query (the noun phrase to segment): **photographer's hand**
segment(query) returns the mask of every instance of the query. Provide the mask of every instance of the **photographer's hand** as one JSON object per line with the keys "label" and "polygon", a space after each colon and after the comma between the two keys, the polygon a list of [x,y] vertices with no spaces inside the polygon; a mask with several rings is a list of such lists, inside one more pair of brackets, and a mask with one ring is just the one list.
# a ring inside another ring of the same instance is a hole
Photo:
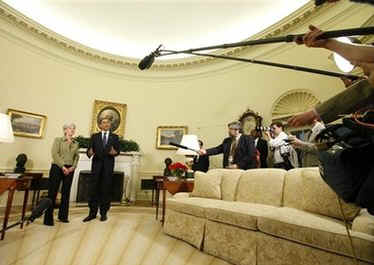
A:
{"label": "photographer's hand", "polygon": [[269,131],[266,131],[265,134],[264,134],[267,139],[268,140],[272,139],[272,137]]}
{"label": "photographer's hand", "polygon": [[310,31],[311,32],[309,32],[303,36],[302,40],[298,38],[299,39],[295,39],[295,42],[300,45],[300,44],[304,44],[308,47],[317,47],[326,48],[327,43],[332,40],[326,39],[322,40],[318,40],[316,39],[324,33],[324,32],[318,28],[312,25],[309,26]]}
{"label": "photographer's hand", "polygon": [[318,115],[314,109],[309,111],[308,111],[295,116],[294,116],[288,120],[288,124],[292,127],[297,127],[312,124],[315,119],[318,118]]}
{"label": "photographer's hand", "polygon": [[367,77],[369,82],[373,87],[374,85],[374,63],[356,62],[355,61],[355,65],[360,67],[362,68],[364,73]]}
{"label": "photographer's hand", "polygon": [[207,153],[205,149],[200,149],[199,151],[199,155],[206,155]]}

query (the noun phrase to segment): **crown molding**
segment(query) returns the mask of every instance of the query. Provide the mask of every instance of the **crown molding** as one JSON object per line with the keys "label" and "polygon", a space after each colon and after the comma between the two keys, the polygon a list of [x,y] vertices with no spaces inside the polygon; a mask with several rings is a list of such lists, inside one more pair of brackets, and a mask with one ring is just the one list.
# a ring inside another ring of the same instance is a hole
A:
{"label": "crown molding", "polygon": [[[31,35],[39,40],[71,54],[92,62],[108,65],[121,68],[126,68],[129,70],[138,70],[137,66],[138,60],[126,57],[114,55],[90,48],[56,33],[49,29],[30,19],[0,0],[0,19],[16,27],[26,33]],[[301,8],[267,29],[247,39],[248,40],[270,38],[284,34],[291,31],[297,25],[313,17],[317,16],[328,9],[326,5],[315,7],[312,0]],[[215,63],[222,61],[215,58],[200,57],[187,57],[189,58],[168,60],[164,62],[160,62],[154,63],[152,68],[147,71],[165,71],[186,69],[190,69],[199,66]],[[255,48],[248,46],[246,47],[240,47],[216,51],[215,54],[230,56],[236,56]],[[49,49],[47,52],[52,53]]]}

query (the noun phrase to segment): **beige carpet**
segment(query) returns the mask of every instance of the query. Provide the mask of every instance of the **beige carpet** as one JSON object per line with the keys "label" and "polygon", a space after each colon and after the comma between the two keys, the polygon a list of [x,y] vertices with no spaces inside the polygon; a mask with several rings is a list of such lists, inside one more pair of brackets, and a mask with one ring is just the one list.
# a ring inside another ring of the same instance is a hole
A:
{"label": "beige carpet", "polygon": [[54,227],[49,227],[42,225],[42,218],[38,220],[24,229],[14,228],[8,230],[4,240],[0,242],[0,265],[59,265],[169,265],[228,265],[228,263],[204,253],[184,242],[164,234],[160,222],[155,220],[154,209],[142,207],[113,207],[109,213],[109,219],[105,222],[100,222],[98,218],[88,223],[83,223],[82,219],[87,215],[87,208],[80,208],[72,209],[70,213],[70,224],[56,222]]}

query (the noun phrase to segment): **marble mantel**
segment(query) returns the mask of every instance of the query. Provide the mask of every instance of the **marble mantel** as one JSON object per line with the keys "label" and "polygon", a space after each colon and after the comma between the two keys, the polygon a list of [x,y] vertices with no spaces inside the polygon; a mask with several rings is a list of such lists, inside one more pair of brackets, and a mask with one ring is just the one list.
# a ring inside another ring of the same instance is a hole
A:
{"label": "marble mantel", "polygon": [[[117,156],[115,158],[115,164],[114,171],[119,171],[124,173],[124,191],[123,200],[127,199],[132,202],[136,201],[136,190],[138,179],[138,175],[141,153],[139,152],[122,152]],[[71,189],[70,200],[75,202],[77,198],[78,183],[80,171],[85,170],[91,170],[91,159],[87,157],[85,149],[80,152],[79,161],[77,167],[75,171]]]}

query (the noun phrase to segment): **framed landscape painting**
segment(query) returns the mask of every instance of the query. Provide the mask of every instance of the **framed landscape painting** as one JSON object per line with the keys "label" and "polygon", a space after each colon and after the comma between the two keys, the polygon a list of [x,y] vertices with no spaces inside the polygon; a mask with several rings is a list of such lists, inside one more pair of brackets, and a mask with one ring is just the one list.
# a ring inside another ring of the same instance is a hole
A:
{"label": "framed landscape painting", "polygon": [[184,134],[187,134],[187,126],[161,126],[157,127],[156,148],[159,149],[167,149],[171,150],[176,149],[178,148],[169,144],[172,142],[179,144],[181,141]]}
{"label": "framed landscape painting", "polygon": [[15,136],[29,137],[36,138],[42,138],[44,134],[46,124],[47,116],[41,114],[37,114],[18,110],[12,109],[8,109],[8,114],[10,117],[11,122],[13,131]]}

